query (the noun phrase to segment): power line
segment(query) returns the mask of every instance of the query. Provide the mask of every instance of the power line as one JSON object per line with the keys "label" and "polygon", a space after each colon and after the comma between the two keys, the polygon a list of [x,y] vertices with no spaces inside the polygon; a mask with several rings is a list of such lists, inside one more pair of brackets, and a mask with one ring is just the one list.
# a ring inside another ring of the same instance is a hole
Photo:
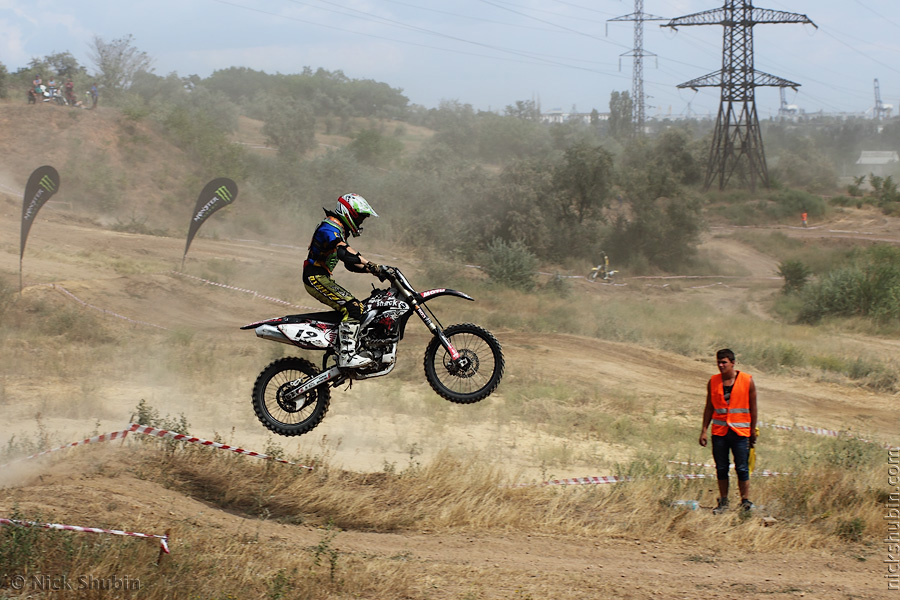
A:
{"label": "power line", "polygon": [[[575,17],[563,14],[557,12],[549,11],[531,7],[524,7],[518,4],[501,0],[495,0],[494,6],[500,8],[506,9],[526,17],[526,14],[513,9],[526,9],[536,13],[542,13],[561,18],[575,19],[580,22],[589,21],[587,22],[603,23],[604,21],[587,18],[582,15]],[[514,8],[508,8],[498,5],[503,4],[513,7]],[[594,11],[603,14],[611,14],[600,11]],[[564,4],[566,2],[560,2]]]}
{"label": "power line", "polygon": [[618,46],[626,49],[628,47],[594,35],[586,33],[543,19],[506,7],[502,6],[496,2],[488,0],[479,0],[480,2],[511,12],[520,16],[553,26],[567,32],[590,38],[594,40]]}
{"label": "power line", "polygon": [[896,27],[900,27],[897,23],[886,17],[868,6],[864,4],[859,0],[855,0],[857,4],[868,10],[883,20],[895,26]]}
{"label": "power line", "polygon": [[874,58],[868,54],[851,45],[846,43],[828,31],[826,29],[823,33],[844,46],[865,57],[873,62],[894,72],[900,74],[900,70],[893,67]]}
{"label": "power line", "polygon": [[[541,54],[515,50],[469,40],[414,26],[410,26],[383,18],[378,19],[392,25],[419,32],[437,36],[453,41],[469,44],[531,60],[521,60],[493,55],[487,55],[430,45],[326,24],[272,12],[231,2],[227,0],[212,0],[218,3],[274,17],[298,22],[318,27],[325,28],[361,36],[451,53],[525,64],[535,64],[543,66],[555,66],[578,70],[615,77],[614,73],[566,63],[552,58],[542,58]],[[309,4],[293,0],[288,0],[297,4]],[[338,12],[332,10],[314,7],[331,12]]]}
{"label": "power line", "polygon": [[504,21],[494,20],[476,16],[458,13],[427,7],[417,5],[399,0],[382,0],[382,1],[422,11],[444,15],[479,22],[517,28],[546,32],[555,31],[554,29],[539,27]]}
{"label": "power line", "polygon": [[604,15],[611,16],[615,13],[608,13],[610,12],[598,10],[594,8],[584,6],[563,0],[555,0],[557,3],[573,7],[583,11],[593,12]]}

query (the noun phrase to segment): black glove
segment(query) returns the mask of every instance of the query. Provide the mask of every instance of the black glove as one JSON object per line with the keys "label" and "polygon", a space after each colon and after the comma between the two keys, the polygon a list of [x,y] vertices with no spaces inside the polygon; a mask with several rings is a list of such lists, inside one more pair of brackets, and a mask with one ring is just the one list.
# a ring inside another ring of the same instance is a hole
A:
{"label": "black glove", "polygon": [[390,279],[394,274],[393,267],[386,265],[380,265],[378,268],[378,274],[379,280],[383,282]]}
{"label": "black glove", "polygon": [[366,269],[372,274],[379,278],[380,281],[383,282],[387,279],[387,273],[388,267],[371,262],[366,263]]}

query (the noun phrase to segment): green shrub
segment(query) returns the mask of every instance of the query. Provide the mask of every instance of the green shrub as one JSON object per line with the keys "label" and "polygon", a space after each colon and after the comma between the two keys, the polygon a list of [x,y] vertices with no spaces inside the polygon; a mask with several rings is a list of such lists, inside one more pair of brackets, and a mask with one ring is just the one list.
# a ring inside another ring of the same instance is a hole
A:
{"label": "green shrub", "polygon": [[[11,526],[0,526],[0,565],[3,565],[4,573],[4,578],[12,573],[32,570],[40,561],[43,548],[41,542],[43,538],[48,537],[48,531],[35,527],[30,527],[10,525]],[[18,508],[14,507],[9,517],[11,520],[27,522],[32,520],[25,518]],[[33,520],[40,521],[40,516]]]}
{"label": "green shrub", "polygon": [[508,287],[529,291],[535,287],[535,273],[538,263],[537,259],[522,242],[514,242],[510,243],[498,238],[489,243],[487,252],[483,255],[482,266],[492,281]]}
{"label": "green shrub", "polygon": [[572,290],[570,281],[566,278],[557,273],[543,285],[542,289],[551,294],[563,298],[568,298],[571,294]]}
{"label": "green shrub", "polygon": [[847,317],[854,316],[867,317],[880,322],[900,320],[900,249],[887,246],[875,246],[857,257],[853,265],[841,268],[826,274],[814,285],[807,286],[804,292],[804,303],[798,318],[801,322],[814,323],[827,316]]}
{"label": "green shrub", "polygon": [[826,214],[827,208],[825,201],[819,196],[798,190],[788,189],[777,193],[771,198],[772,202],[767,211],[772,217],[779,219],[798,219],[801,213],[806,212],[811,217],[820,217]]}
{"label": "green shrub", "polygon": [[804,366],[806,362],[805,354],[800,347],[787,341],[777,341],[779,342],[757,344],[753,343],[742,349],[738,352],[744,361],[766,371],[776,372],[780,369]]}
{"label": "green shrub", "polygon": [[862,519],[857,517],[852,519],[841,519],[837,524],[835,530],[835,534],[845,540],[853,542],[858,542],[862,540],[863,534],[866,528],[866,522]]}
{"label": "green shrub", "polygon": [[378,167],[386,167],[399,158],[403,151],[403,143],[395,138],[386,136],[374,129],[364,129],[355,135],[353,141],[348,145],[348,149],[359,162]]}
{"label": "green shrub", "polygon": [[783,293],[787,294],[793,292],[799,292],[806,284],[808,279],[811,274],[810,270],[803,262],[796,260],[788,260],[779,263],[778,275],[784,279]]}

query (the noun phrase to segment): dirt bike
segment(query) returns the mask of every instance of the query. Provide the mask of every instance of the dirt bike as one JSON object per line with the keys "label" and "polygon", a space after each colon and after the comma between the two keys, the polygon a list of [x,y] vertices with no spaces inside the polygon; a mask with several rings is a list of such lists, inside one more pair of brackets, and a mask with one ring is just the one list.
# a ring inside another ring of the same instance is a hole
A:
{"label": "dirt bike", "polygon": [[38,99],[44,102],[49,102],[64,106],[68,104],[68,102],[59,88],[51,87],[42,84],[35,88],[28,89],[28,104],[36,104]]}
{"label": "dirt bike", "polygon": [[599,278],[602,281],[608,283],[612,283],[614,276],[619,272],[616,270],[609,270],[609,259],[605,252],[601,252],[604,261],[592,268],[588,276],[588,280],[594,282]]}
{"label": "dirt bike", "polygon": [[387,375],[395,368],[398,343],[403,337],[408,319],[416,313],[433,335],[425,350],[424,365],[426,379],[437,394],[453,403],[470,404],[486,398],[498,387],[504,371],[504,360],[500,343],[489,331],[468,322],[444,328],[425,302],[441,296],[453,296],[473,301],[466,293],[441,287],[418,293],[397,267],[380,266],[378,278],[391,284],[385,289],[374,287],[369,297],[365,300],[357,351],[373,359],[370,364],[355,368],[343,368],[337,365],[338,327],[343,315],[338,311],[320,312],[292,315],[260,321],[240,327],[244,330],[254,329],[257,337],[324,353],[321,368],[301,357],[287,357],[276,360],[264,368],[255,381],[252,393],[252,401],[255,413],[264,426],[279,435],[292,436],[307,433],[321,422],[329,408],[331,388],[349,382]]}

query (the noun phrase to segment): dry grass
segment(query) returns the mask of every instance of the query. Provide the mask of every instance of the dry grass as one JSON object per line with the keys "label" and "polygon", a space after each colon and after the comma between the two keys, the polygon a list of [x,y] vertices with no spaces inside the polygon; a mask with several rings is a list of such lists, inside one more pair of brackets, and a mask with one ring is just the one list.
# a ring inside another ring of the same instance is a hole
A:
{"label": "dry grass", "polygon": [[[620,473],[634,476],[634,481],[608,486],[562,487],[515,487],[500,465],[483,456],[460,457],[444,451],[434,461],[391,473],[353,473],[330,467],[327,456],[295,458],[318,462],[313,472],[202,448],[165,445],[153,440],[132,441],[132,452],[94,452],[90,473],[117,478],[124,487],[132,477],[169,489],[174,498],[190,498],[247,519],[248,528],[239,534],[199,524],[195,517],[179,518],[171,529],[173,553],[156,565],[156,547],[142,540],[93,538],[43,530],[0,528],[0,563],[11,572],[60,575],[125,573],[144,582],[140,594],[125,594],[121,597],[170,598],[174,588],[188,598],[331,598],[335,597],[424,598],[420,566],[410,565],[402,553],[392,556],[340,551],[344,531],[373,532],[485,533],[511,531],[540,535],[652,540],[661,544],[690,540],[714,554],[726,548],[749,552],[777,552],[829,548],[862,554],[877,541],[885,498],[882,452],[854,440],[788,439],[787,435],[771,446],[793,448],[781,458],[794,467],[794,477],[754,479],[754,499],[782,524],[778,527],[762,528],[756,518],[736,511],[716,518],[709,513],[668,507],[673,500],[691,498],[711,504],[710,482],[663,479],[667,467],[658,457],[646,456],[621,466]],[[313,528],[316,542],[302,545],[265,534],[258,528],[267,523]],[[135,531],[155,531],[159,519],[136,516],[128,524]],[[62,518],[54,514],[20,513],[15,517],[38,521]],[[118,528],[117,521],[98,525]],[[103,506],[83,508],[102,512]]]}

